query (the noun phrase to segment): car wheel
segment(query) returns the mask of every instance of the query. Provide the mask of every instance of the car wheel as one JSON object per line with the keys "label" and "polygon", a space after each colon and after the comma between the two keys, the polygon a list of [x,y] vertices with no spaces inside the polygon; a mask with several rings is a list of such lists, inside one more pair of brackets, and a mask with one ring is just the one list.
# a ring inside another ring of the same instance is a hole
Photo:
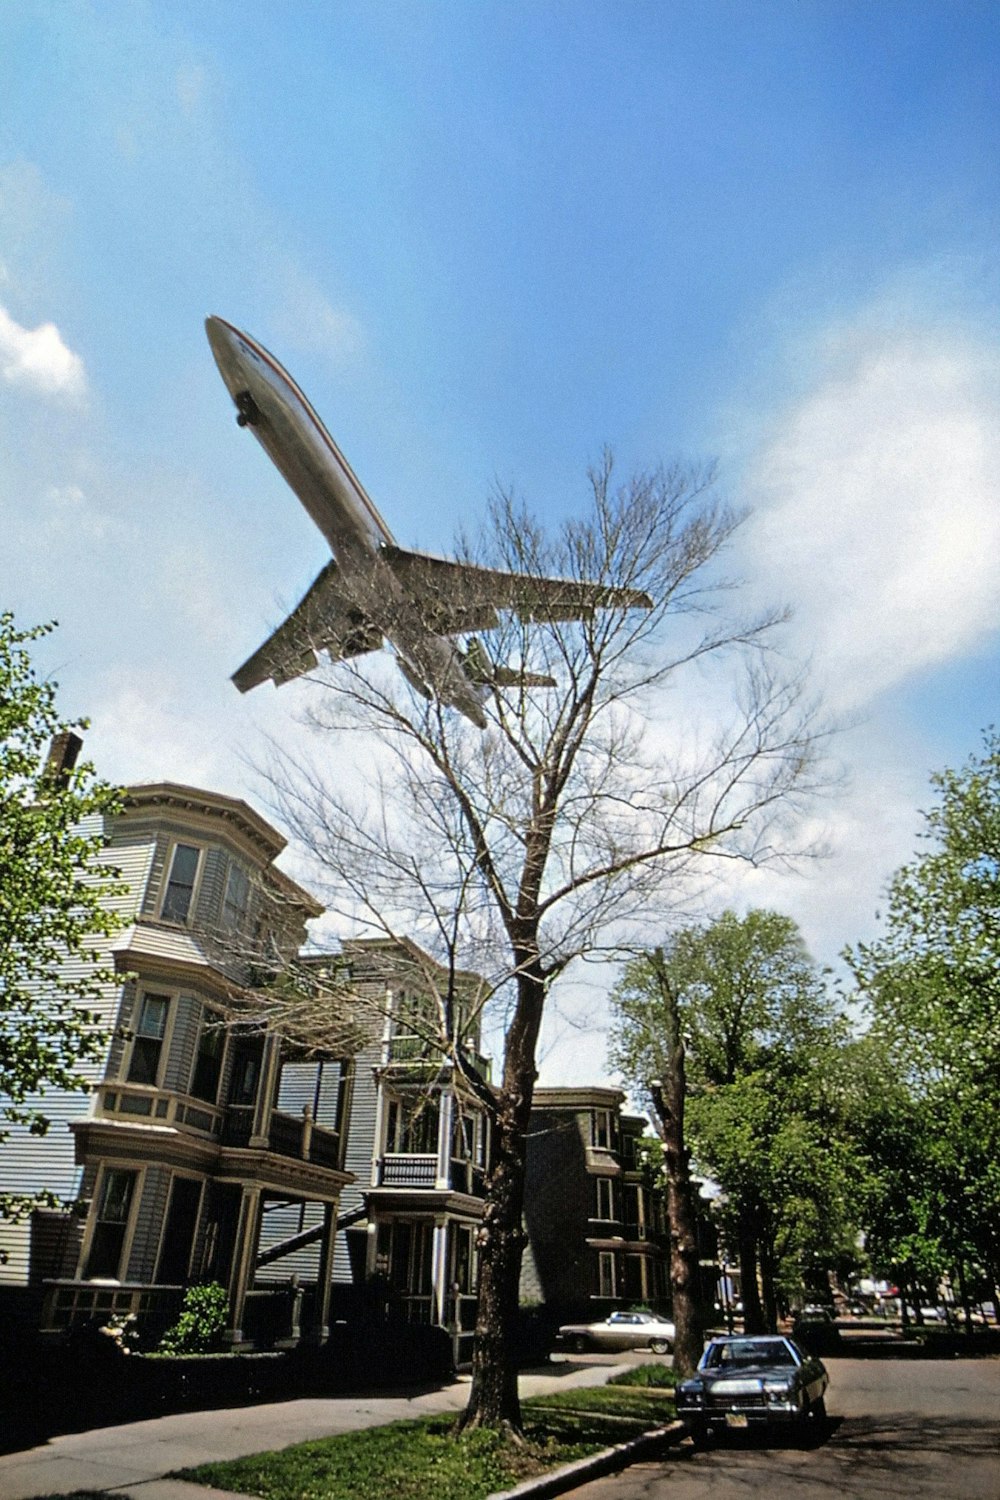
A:
{"label": "car wheel", "polygon": [[670,1344],[668,1340],[662,1339],[652,1339],[650,1342],[650,1348],[653,1353],[659,1355],[663,1355],[670,1352]]}
{"label": "car wheel", "polygon": [[572,1347],[575,1352],[582,1353],[587,1351],[589,1347],[589,1341],[584,1335],[577,1335],[572,1342]]}
{"label": "car wheel", "polygon": [[689,1435],[694,1446],[699,1449],[709,1446],[713,1435],[709,1426],[701,1421],[689,1425]]}
{"label": "car wheel", "polygon": [[800,1435],[802,1443],[809,1445],[821,1442],[826,1435],[827,1427],[827,1415],[824,1397],[821,1397],[805,1408],[800,1419]]}

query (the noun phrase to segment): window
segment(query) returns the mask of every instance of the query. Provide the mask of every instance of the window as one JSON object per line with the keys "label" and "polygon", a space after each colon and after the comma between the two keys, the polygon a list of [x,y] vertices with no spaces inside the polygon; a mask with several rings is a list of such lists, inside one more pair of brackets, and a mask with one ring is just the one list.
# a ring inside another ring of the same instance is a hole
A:
{"label": "window", "polygon": [[596,1218],[605,1221],[616,1220],[614,1182],[612,1178],[606,1177],[599,1177],[595,1179],[596,1191]]}
{"label": "window", "polygon": [[174,848],[166,890],[161,910],[162,920],[183,923],[187,921],[193,896],[201,852],[199,848],[178,843]]}
{"label": "window", "polygon": [[170,1001],[170,997],[158,994],[144,993],[141,998],[132,1051],[127,1078],[129,1082],[155,1085],[158,1080],[160,1061]]}
{"label": "window", "polygon": [[118,1169],[105,1169],[85,1275],[89,1278],[119,1279],[122,1254],[137,1172]]}
{"label": "window", "polygon": [[629,1301],[637,1302],[645,1300],[647,1293],[644,1274],[644,1257],[628,1253],[625,1257],[625,1280],[624,1295]]}
{"label": "window", "polygon": [[161,1283],[176,1285],[187,1280],[202,1192],[201,1181],[174,1175],[162,1239],[156,1279]]}
{"label": "window", "polygon": [[460,1294],[472,1294],[476,1288],[476,1256],[474,1239],[475,1231],[471,1228],[455,1224],[453,1231],[453,1261],[451,1281]]}
{"label": "window", "polygon": [[225,1029],[218,1014],[206,1009],[203,1017],[190,1088],[191,1095],[212,1104],[216,1102],[221,1074],[222,1060],[225,1043]]}
{"label": "window", "polygon": [[256,1103],[257,1093],[263,1055],[264,1039],[262,1033],[249,1031],[235,1034],[232,1051],[232,1065],[229,1089],[229,1103],[234,1106],[249,1107]]}
{"label": "window", "polygon": [[223,905],[223,925],[232,930],[238,930],[244,926],[249,908],[250,880],[245,870],[239,864],[231,863],[229,870]]}
{"label": "window", "polygon": [[432,1289],[432,1239],[433,1227],[430,1223],[399,1220],[381,1226],[379,1234],[379,1259],[392,1288],[405,1296],[429,1296]]}
{"label": "window", "polygon": [[385,1150],[390,1153],[425,1155],[436,1155],[438,1150],[439,1130],[439,1102],[437,1098],[425,1097],[415,1101],[390,1100],[387,1114]]}
{"label": "window", "polygon": [[612,1136],[613,1128],[611,1110],[600,1109],[594,1111],[592,1119],[592,1144],[596,1147],[608,1149],[612,1147]]}
{"label": "window", "polygon": [[453,1132],[452,1155],[457,1159],[465,1161],[473,1160],[475,1151],[476,1123],[475,1119],[470,1115],[459,1113],[455,1118],[453,1125]]}
{"label": "window", "polygon": [[609,1251],[600,1251],[598,1255],[598,1294],[603,1298],[613,1298],[617,1295],[616,1290],[616,1266],[614,1253]]}

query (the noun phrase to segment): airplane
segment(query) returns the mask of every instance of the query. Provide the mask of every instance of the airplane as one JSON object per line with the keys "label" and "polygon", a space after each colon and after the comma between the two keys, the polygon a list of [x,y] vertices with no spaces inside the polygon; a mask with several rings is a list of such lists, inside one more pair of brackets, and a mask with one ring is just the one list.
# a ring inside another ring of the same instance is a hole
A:
{"label": "airplane", "polygon": [[651,608],[651,598],[640,591],[581,581],[537,577],[482,568],[399,547],[371,499],[304,394],[278,360],[257,341],[218,316],[206,318],[206,332],[217,366],[236,406],[238,425],[249,428],[325,537],[333,555],[294,610],[231,677],[243,694],[269,678],[278,686],[315,668],[320,649],[334,662],[392,646],[402,673],[417,692],[458,710],[482,730],[487,724],[483,705],[492,686],[555,686],[553,678],[492,663],[477,638],[462,651],[452,639],[496,628],[498,610],[513,610],[524,620],[572,620],[586,617],[599,607]]}

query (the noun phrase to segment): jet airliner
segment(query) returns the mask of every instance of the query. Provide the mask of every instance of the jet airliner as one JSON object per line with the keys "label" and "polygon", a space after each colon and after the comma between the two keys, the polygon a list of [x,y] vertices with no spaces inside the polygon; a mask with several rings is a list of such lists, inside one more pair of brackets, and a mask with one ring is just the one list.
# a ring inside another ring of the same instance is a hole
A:
{"label": "jet airliner", "polygon": [[237,409],[237,422],[252,432],[325,537],[333,555],[295,609],[232,676],[241,693],[269,679],[279,685],[315,668],[320,649],[334,662],[392,646],[401,670],[414,689],[460,711],[478,727],[485,728],[484,701],[491,686],[554,686],[553,678],[491,663],[477,639],[461,651],[452,638],[495,628],[498,609],[510,609],[526,620],[581,619],[601,607],[651,607],[650,596],[635,590],[607,587],[591,582],[537,577],[482,568],[400,548],[343,454],[294,380],[261,343],[214,315],[206,320],[207,335],[216,362]]}

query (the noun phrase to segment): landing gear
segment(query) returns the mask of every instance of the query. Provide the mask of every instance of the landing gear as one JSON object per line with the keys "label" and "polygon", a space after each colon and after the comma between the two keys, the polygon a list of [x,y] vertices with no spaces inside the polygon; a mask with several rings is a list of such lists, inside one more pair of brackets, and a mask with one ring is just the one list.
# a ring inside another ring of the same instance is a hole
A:
{"label": "landing gear", "polygon": [[256,426],[260,419],[260,411],[252,395],[248,389],[237,393],[234,398],[238,411],[236,420],[239,427]]}

